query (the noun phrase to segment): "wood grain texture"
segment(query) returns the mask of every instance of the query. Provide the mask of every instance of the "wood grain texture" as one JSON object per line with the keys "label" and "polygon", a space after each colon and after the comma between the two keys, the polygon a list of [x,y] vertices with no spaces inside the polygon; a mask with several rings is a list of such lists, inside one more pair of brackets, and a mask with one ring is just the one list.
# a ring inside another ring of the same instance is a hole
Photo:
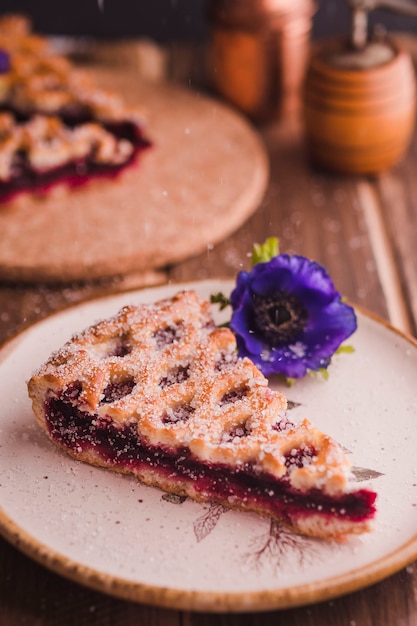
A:
{"label": "wood grain texture", "polygon": [[249,269],[248,255],[251,251],[254,241],[261,242],[268,236],[279,236],[281,251],[305,255],[325,265],[329,270],[337,288],[345,297],[387,318],[388,312],[374,258],[356,177],[330,176],[310,167],[300,124],[296,121],[289,121],[284,126],[265,128],[262,134],[270,156],[271,177],[265,197],[258,210],[234,235],[199,257],[185,261],[172,269],[173,278],[183,280],[191,277],[204,278],[216,275],[234,276],[239,269]]}
{"label": "wood grain texture", "polygon": [[0,283],[0,301],[3,305],[1,309],[0,342],[3,342],[23,328],[50,314],[89,299],[130,289],[157,285],[167,281],[167,272],[150,270],[142,273],[132,273],[94,281],[79,281],[60,285],[44,283]]}
{"label": "wood grain texture", "polygon": [[398,274],[401,288],[404,294],[404,300],[408,309],[408,313],[410,320],[410,328],[414,335],[417,334],[417,256],[416,252],[417,230],[417,181],[415,173],[415,165],[417,158],[417,140],[415,136],[408,157],[397,170],[385,174],[377,179],[376,190],[379,195],[381,208]]}

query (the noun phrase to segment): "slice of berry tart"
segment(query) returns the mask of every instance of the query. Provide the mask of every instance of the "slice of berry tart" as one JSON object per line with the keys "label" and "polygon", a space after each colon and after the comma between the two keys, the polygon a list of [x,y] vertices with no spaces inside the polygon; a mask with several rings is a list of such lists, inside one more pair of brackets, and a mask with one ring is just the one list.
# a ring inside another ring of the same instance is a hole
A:
{"label": "slice of berry tart", "polygon": [[127,107],[121,98],[116,94],[99,89],[87,74],[77,70],[67,58],[52,53],[45,39],[31,33],[29,23],[19,15],[0,18],[0,201],[7,201],[24,192],[44,193],[60,182],[70,186],[79,185],[99,176],[113,177],[135,162],[140,152],[151,144],[144,134],[144,118],[139,110]]}
{"label": "slice of berry tart", "polygon": [[337,443],[304,420],[297,426],[286,419],[286,399],[282,394],[269,388],[267,380],[249,359],[237,357],[235,337],[229,329],[215,327],[210,303],[200,299],[194,291],[181,291],[172,298],[149,304],[125,307],[115,316],[97,323],[74,337],[55,353],[30,379],[28,388],[36,418],[54,443],[79,460],[135,476],[144,483],[203,502],[213,502],[244,511],[253,511],[273,518],[297,532],[312,536],[340,540],[350,534],[359,534],[368,530],[375,513],[375,492],[355,486],[348,458]]}

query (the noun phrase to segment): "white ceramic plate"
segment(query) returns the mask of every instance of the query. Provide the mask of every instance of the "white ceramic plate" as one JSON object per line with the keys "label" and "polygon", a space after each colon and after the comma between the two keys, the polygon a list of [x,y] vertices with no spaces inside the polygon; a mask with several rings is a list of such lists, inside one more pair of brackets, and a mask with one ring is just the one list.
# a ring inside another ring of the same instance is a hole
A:
{"label": "white ceramic plate", "polygon": [[[245,514],[167,496],[159,490],[140,485],[136,480],[78,462],[61,453],[46,437],[35,423],[25,385],[33,370],[76,331],[130,303],[150,302],[177,292],[178,284],[98,299],[57,314],[23,332],[0,351],[0,530],[4,536],[20,549],[53,570],[86,585],[114,595],[161,606],[208,611],[251,611],[292,606],[333,597],[375,582],[408,564],[417,557],[417,393],[417,344],[366,313],[358,311],[358,330],[350,340],[356,352],[335,357],[328,381],[313,376],[284,391],[295,406],[289,412],[293,422],[305,416],[347,448],[363,482],[378,492],[378,513],[374,532],[341,545],[308,539],[277,531],[277,527],[254,514]],[[228,281],[210,281],[186,284],[206,296],[221,290],[228,292],[233,284]]]}

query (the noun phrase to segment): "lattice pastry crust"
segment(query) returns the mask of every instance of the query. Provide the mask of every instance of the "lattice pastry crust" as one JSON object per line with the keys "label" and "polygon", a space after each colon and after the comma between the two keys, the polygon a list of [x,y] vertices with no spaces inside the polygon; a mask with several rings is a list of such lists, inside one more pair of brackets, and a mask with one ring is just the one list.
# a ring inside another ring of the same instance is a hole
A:
{"label": "lattice pastry crust", "polygon": [[[274,517],[299,532],[329,538],[339,538],[349,533],[361,533],[368,529],[373,513],[374,493],[355,489],[349,461],[340,446],[305,420],[298,425],[291,424],[285,416],[286,400],[282,394],[269,388],[267,380],[250,360],[237,358],[235,337],[227,328],[216,328],[211,316],[211,304],[200,299],[194,291],[182,291],[172,298],[154,304],[124,307],[115,317],[101,321],[74,337],[49,359],[29,381],[28,388],[37,420],[54,442],[79,459],[115,470],[134,474],[145,483],[201,501],[216,501],[231,507],[254,511]],[[107,427],[112,431],[107,439],[102,435]],[[354,514],[346,509],[353,501]]]}
{"label": "lattice pastry crust", "polygon": [[29,21],[20,16],[7,16],[0,19],[0,200],[9,200],[25,192],[44,192],[59,181],[72,186],[98,175],[113,174],[131,164],[142,149],[150,145],[144,134],[144,118],[140,108],[127,106],[120,95],[98,88],[89,75],[79,70],[66,58],[52,52],[46,39],[32,34]]}
{"label": "lattice pastry crust", "polygon": [[127,106],[118,94],[98,88],[89,74],[76,68],[68,58],[53,52],[47,39],[31,32],[31,24],[25,17],[17,15],[0,17],[0,49],[9,55],[9,67],[0,73],[0,104],[8,106],[22,115],[30,115],[34,113],[52,115],[58,115],[63,112],[68,113],[76,107],[83,107],[84,111],[89,113],[92,119],[117,122],[128,119],[143,123],[143,115],[140,108]]}

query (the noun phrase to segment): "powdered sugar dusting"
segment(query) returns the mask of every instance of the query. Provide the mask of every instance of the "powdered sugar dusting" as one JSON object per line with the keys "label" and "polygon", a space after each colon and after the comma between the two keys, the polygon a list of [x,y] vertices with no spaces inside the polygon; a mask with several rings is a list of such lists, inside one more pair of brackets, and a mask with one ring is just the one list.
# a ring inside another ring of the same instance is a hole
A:
{"label": "powdered sugar dusting", "polygon": [[139,439],[150,442],[151,446],[168,445],[172,448],[188,448],[197,459],[239,467],[247,463],[277,478],[287,475],[293,486],[305,491],[318,486],[326,493],[343,493],[349,486],[349,463],[339,447],[305,421],[299,426],[291,425],[285,418],[286,399],[282,394],[269,388],[267,380],[249,359],[238,358],[235,337],[229,329],[215,327],[208,302],[200,299],[194,291],[182,291],[170,299],[139,306],[125,306],[113,317],[100,321],[77,335],[52,357],[35,377],[34,381],[48,380],[48,396],[60,398],[81,410],[121,425],[134,419]]}

